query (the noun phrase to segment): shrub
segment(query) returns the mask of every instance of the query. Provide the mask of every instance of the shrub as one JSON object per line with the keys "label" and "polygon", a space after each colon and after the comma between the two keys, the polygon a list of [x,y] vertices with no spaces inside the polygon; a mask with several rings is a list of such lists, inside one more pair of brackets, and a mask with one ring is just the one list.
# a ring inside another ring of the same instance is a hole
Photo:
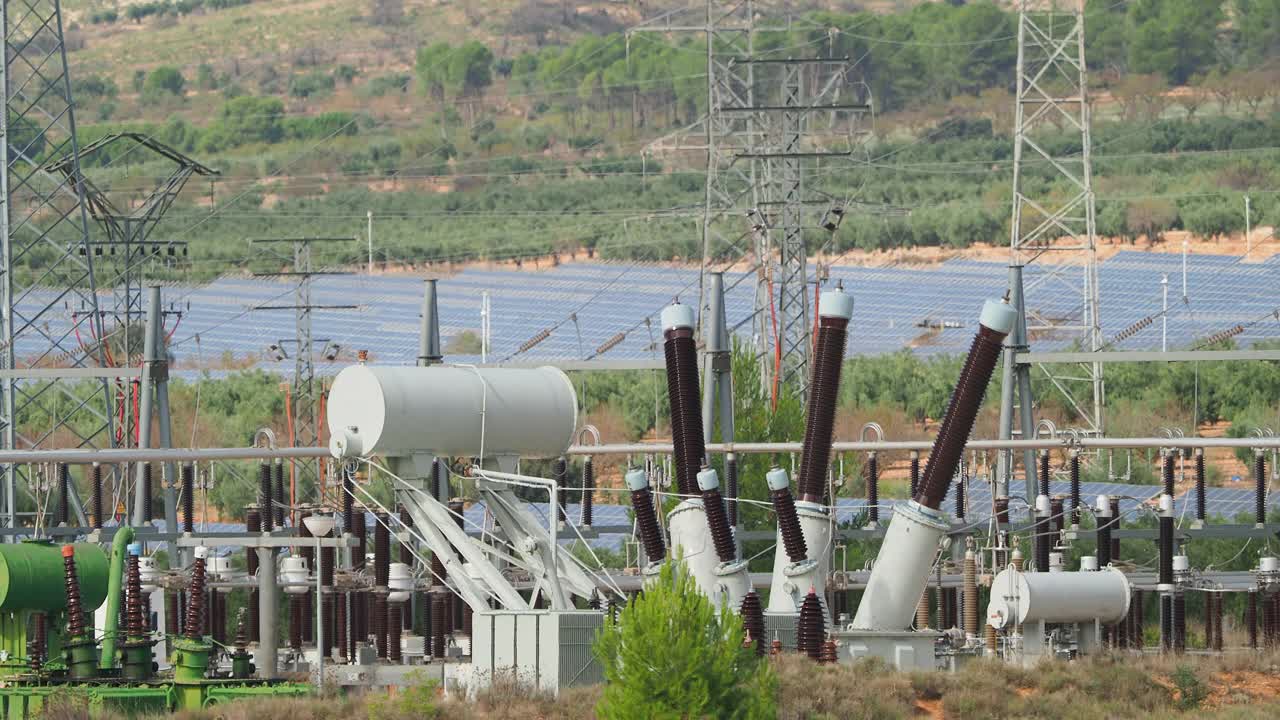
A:
{"label": "shrub", "polygon": [[183,94],[185,83],[185,79],[177,68],[166,66],[161,66],[147,75],[143,91],[148,94],[168,94],[178,96]]}
{"label": "shrub", "polygon": [[1175,686],[1178,691],[1178,707],[1182,709],[1193,709],[1199,707],[1208,695],[1208,688],[1196,675],[1193,669],[1186,665],[1179,665],[1173,674],[1172,679]]}
{"label": "shrub", "polygon": [[290,79],[289,88],[289,95],[300,98],[306,98],[318,95],[323,95],[333,91],[335,87],[335,80],[331,75],[318,71],[315,71],[295,76]]}
{"label": "shrub", "polygon": [[393,73],[394,74],[381,75],[370,79],[364,91],[370,96],[379,97],[395,92],[400,93],[406,92],[412,80],[411,76],[407,74]]}
{"label": "shrub", "polygon": [[608,682],[596,711],[603,720],[623,720],[662,717],[771,718],[776,716],[774,697],[777,681],[771,667],[756,657],[752,648],[743,648],[744,631],[741,619],[727,607],[716,608],[698,590],[691,576],[682,566],[670,561],[664,564],[655,583],[623,610],[617,620],[608,620],[593,646]]}

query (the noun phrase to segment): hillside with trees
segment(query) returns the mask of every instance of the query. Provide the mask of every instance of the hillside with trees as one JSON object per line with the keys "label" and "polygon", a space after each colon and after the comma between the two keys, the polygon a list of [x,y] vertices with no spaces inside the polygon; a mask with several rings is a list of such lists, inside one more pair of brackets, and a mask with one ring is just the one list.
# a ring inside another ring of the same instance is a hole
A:
{"label": "hillside with trees", "polygon": [[[220,179],[190,186],[159,232],[191,243],[194,277],[210,277],[252,261],[243,238],[289,230],[361,233],[369,210],[377,225],[376,259],[390,265],[507,259],[584,251],[612,258],[659,260],[687,258],[700,252],[690,211],[701,203],[704,161],[700,153],[645,153],[650,142],[695,124],[705,110],[705,42],[696,35],[625,35],[624,28],[664,6],[612,3],[576,7],[540,0],[488,5],[376,0],[355,3],[188,0],[135,3],[69,2],[71,60],[84,143],[119,129],[141,130],[222,170]],[[1089,1],[1087,46],[1095,106],[1094,154],[1100,233],[1117,238],[1158,240],[1171,229],[1209,237],[1243,230],[1242,196],[1251,195],[1254,225],[1274,223],[1280,66],[1280,0],[1139,0],[1123,3]],[[850,82],[869,89],[875,115],[869,138],[850,161],[822,167],[824,189],[866,205],[906,208],[907,215],[857,214],[832,239],[813,237],[814,251],[936,246],[959,247],[1008,237],[1016,17],[1001,3],[920,3],[906,10],[863,12],[841,3],[802,3],[787,32],[759,32],[755,49],[765,57],[816,55],[852,58]],[[164,169],[147,157],[95,155],[88,163],[94,181],[126,200],[151,188]],[[1064,127],[1039,141],[1076,153],[1076,136]],[[257,49],[267,42],[276,51],[257,54],[210,52],[210,43]],[[354,253],[324,258],[329,262],[357,261]]]}

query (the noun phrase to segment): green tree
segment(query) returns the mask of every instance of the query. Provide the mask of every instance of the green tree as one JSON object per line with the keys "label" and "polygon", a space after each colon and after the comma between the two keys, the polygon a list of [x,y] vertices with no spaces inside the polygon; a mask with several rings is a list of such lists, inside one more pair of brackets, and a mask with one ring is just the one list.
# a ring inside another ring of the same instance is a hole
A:
{"label": "green tree", "polygon": [[595,712],[604,720],[623,720],[659,718],[773,718],[776,714],[776,678],[770,666],[743,645],[744,633],[741,618],[728,608],[717,609],[698,590],[690,574],[670,560],[664,564],[656,581],[621,611],[618,621],[608,620],[593,646],[608,682]]}
{"label": "green tree", "polygon": [[452,51],[448,43],[439,42],[419,49],[417,55],[415,69],[420,84],[424,92],[431,97],[437,100],[443,100],[448,78],[448,68],[450,56]]}
{"label": "green tree", "polygon": [[1238,49],[1244,63],[1250,67],[1262,64],[1280,54],[1280,0],[1233,0],[1234,27],[1238,38]]}
{"label": "green tree", "polygon": [[1184,84],[1190,77],[1207,69],[1217,60],[1216,42],[1218,27],[1223,19],[1221,3],[1202,0],[1137,0],[1130,5],[1128,17],[1129,39],[1129,70],[1142,73],[1162,73],[1175,85]]}
{"label": "green tree", "polygon": [[202,150],[213,152],[254,142],[271,143],[279,142],[284,136],[284,106],[282,101],[276,98],[239,97],[226,101],[217,118],[204,133],[201,142]]}
{"label": "green tree", "polygon": [[147,76],[144,88],[144,94],[165,94],[180,96],[184,94],[185,79],[177,68],[166,66],[161,66],[153,71]]}
{"label": "green tree", "polygon": [[450,53],[447,69],[448,88],[456,94],[466,96],[479,94],[492,83],[491,67],[493,60],[493,54],[488,48],[476,41],[470,41]]}

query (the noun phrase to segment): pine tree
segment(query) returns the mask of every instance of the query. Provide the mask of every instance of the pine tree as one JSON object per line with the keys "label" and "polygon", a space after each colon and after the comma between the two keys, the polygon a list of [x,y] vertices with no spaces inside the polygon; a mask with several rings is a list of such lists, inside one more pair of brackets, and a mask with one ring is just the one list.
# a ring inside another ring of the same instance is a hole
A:
{"label": "pine tree", "polygon": [[607,620],[594,646],[608,684],[595,711],[602,720],[636,720],[654,718],[730,718],[746,720],[773,718],[776,714],[776,679],[770,665],[743,645],[744,631],[741,619],[727,608],[716,609],[698,590],[689,574],[667,561],[655,582],[624,609],[616,621]]}

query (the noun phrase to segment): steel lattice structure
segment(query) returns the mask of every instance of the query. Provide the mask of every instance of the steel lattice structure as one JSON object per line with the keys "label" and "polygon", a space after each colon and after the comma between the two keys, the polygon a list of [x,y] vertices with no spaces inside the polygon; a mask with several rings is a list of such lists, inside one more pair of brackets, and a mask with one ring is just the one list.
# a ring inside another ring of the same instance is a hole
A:
{"label": "steel lattice structure", "polygon": [[[183,187],[193,175],[216,176],[219,172],[143,133],[121,132],[107,135],[79,149],[79,161],[83,162],[100,152],[121,152],[114,157],[125,157],[140,149],[173,163],[169,175],[139,202],[122,207],[88,178],[84,178],[86,200],[90,216],[105,230],[105,238],[89,242],[96,264],[95,269],[103,287],[114,288],[113,312],[115,323],[126,327],[139,323],[144,313],[143,293],[144,269],[149,261],[186,256],[186,242],[152,240],[151,234],[182,191]],[[130,362],[142,350],[126,331],[119,344],[123,349],[121,362]],[[48,169],[62,173],[70,178],[72,173],[70,158],[63,157],[48,165]],[[119,145],[128,145],[124,151],[117,151]]]}
{"label": "steel lattice structure", "polygon": [[[60,445],[95,446],[112,437],[106,370],[83,370],[103,367],[105,340],[97,304],[83,178],[81,173],[59,0],[0,0],[5,50],[2,79],[6,112],[0,124],[4,158],[0,184],[6,207],[0,218],[0,343],[4,344],[0,357],[0,421],[3,448],[40,447],[55,441]],[[16,525],[18,466],[5,467],[5,511],[8,526]],[[44,158],[63,158],[68,171],[54,174],[42,165]],[[88,380],[88,385],[72,386],[69,375]],[[25,422],[38,421],[36,429],[27,430]]]}
{"label": "steel lattice structure", "polygon": [[[297,278],[293,305],[260,305],[253,309],[260,311],[293,311],[295,316],[295,337],[291,341],[280,338],[270,350],[278,354],[278,360],[288,356],[283,347],[289,343],[295,348],[294,375],[291,393],[292,444],[304,447],[314,447],[318,440],[318,396],[314,367],[316,342],[329,343],[327,338],[315,338],[313,332],[313,313],[317,310],[358,310],[358,305],[319,305],[312,302],[312,278],[319,274],[346,274],[316,271],[312,264],[312,245],[316,243],[341,242],[355,242],[354,237],[312,237],[306,238],[260,239],[251,242],[264,245],[284,243],[291,245],[292,269],[284,272],[254,273],[259,276],[284,276]],[[300,485],[318,486],[319,463],[311,460],[298,460],[292,466],[297,473],[296,479]]]}
{"label": "steel lattice structure", "polygon": [[704,204],[700,214],[703,280],[700,284],[700,307],[705,310],[704,288],[708,263],[750,237],[757,270],[753,335],[766,379],[779,372],[782,384],[803,395],[808,381],[811,311],[806,232],[834,233],[850,200],[822,193],[810,182],[815,166],[827,158],[849,159],[857,119],[870,107],[864,102],[841,101],[849,90],[847,58],[767,58],[755,53],[757,33],[790,29],[787,25],[768,27],[756,21],[760,4],[751,0],[723,3],[706,1],[701,25],[693,23],[688,9],[669,12],[628,31],[632,33],[700,33],[706,38],[707,112],[696,124],[650,145],[646,152],[705,151],[706,169]]}
{"label": "steel lattice structure", "polygon": [[[1027,333],[1069,333],[1079,338],[1083,350],[1098,351],[1103,345],[1100,320],[1094,195],[1091,176],[1091,139],[1083,3],[1072,0],[1070,9],[1022,0],[1019,9],[1011,261],[1011,266],[1022,267],[1052,252],[1059,265],[1030,279],[1028,288],[1045,283],[1081,300],[1073,311],[1062,315],[1024,307]],[[1050,381],[1063,392],[1091,434],[1103,434],[1103,376],[1101,363],[1092,362],[1071,370],[1041,366]],[[1036,133],[1052,123],[1079,133],[1081,152],[1074,154],[1058,152],[1036,140]],[[1065,196],[1035,191],[1047,183],[1027,179],[1029,162],[1044,168],[1052,180],[1064,181],[1071,191]]]}

